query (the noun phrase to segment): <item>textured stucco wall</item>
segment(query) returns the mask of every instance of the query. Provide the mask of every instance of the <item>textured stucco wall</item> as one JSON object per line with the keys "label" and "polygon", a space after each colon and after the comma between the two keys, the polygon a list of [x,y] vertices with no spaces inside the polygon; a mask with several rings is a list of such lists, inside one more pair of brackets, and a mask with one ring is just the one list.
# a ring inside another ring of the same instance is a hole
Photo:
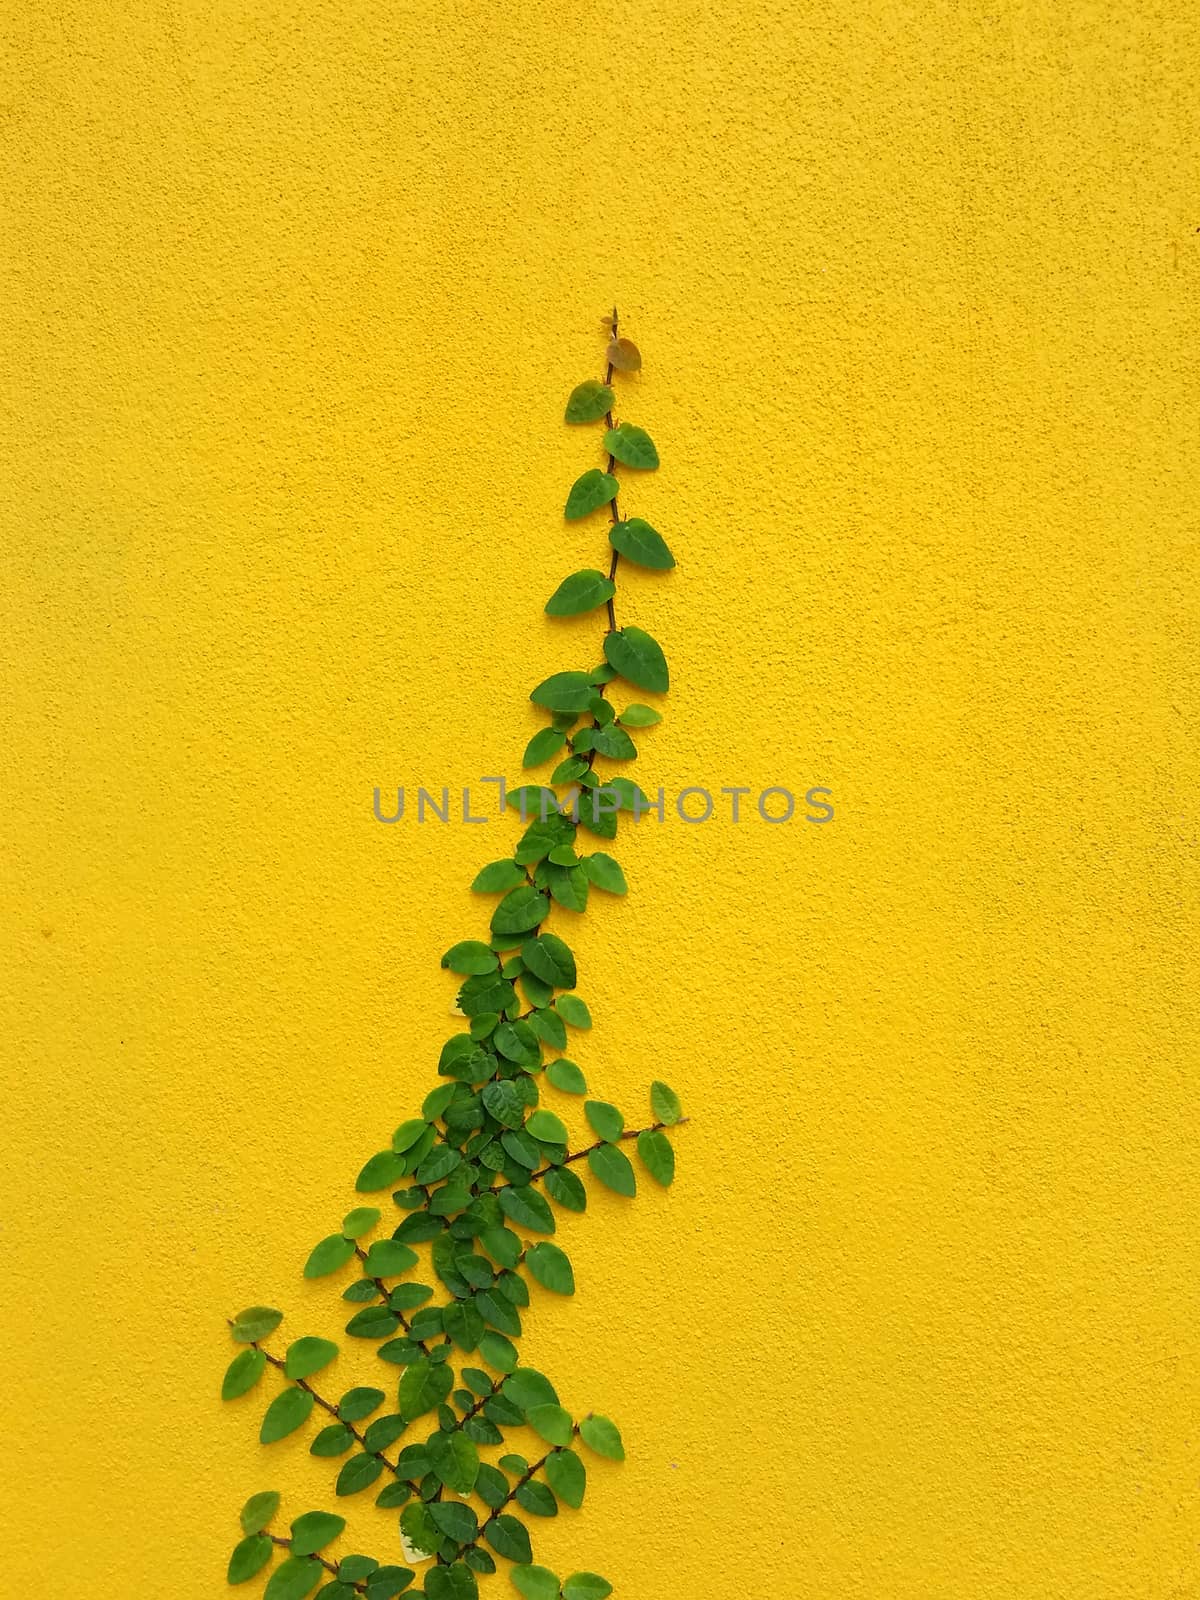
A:
{"label": "textured stucco wall", "polygon": [[[217,1595],[241,1497],[270,1484],[327,1505],[329,1478],[296,1441],[263,1460],[247,1411],[217,1406],[225,1313],[257,1298],[284,1304],[308,1332],[337,1332],[337,1301],[294,1278],[308,1246],[343,1213],[356,1167],[428,1088],[453,986],[437,955],[481,924],[465,887],[505,830],[376,825],[372,784],[455,783],[515,767],[534,720],[524,694],[598,629],[539,617],[557,578],[600,554],[602,524],[566,528],[556,511],[590,444],[558,423],[565,391],[598,365],[598,316],[616,298],[648,361],[625,412],[652,429],[665,466],[627,499],[668,534],[681,563],[667,583],[632,582],[627,612],[664,640],[677,687],[643,762],[651,783],[830,785],[838,815],[829,827],[647,824],[621,847],[634,893],[590,916],[575,938],[597,1027],[575,1053],[607,1096],[633,1108],[653,1075],[676,1083],[694,1114],[673,1193],[604,1201],[563,1231],[581,1293],[539,1305],[525,1344],[568,1400],[621,1418],[632,1459],[594,1477],[589,1507],[542,1528],[543,1558],[605,1570],[624,1600],[750,1592],[796,1600],[1163,1600],[1200,1594],[1200,1388],[1195,929],[1198,26],[1189,3],[632,6],[181,5],[12,5],[3,88],[3,766],[7,1068],[2,1411],[9,1426],[0,1589],[98,1600],[204,1600]],[[393,1520],[352,1501],[353,1524],[386,1546]]]}

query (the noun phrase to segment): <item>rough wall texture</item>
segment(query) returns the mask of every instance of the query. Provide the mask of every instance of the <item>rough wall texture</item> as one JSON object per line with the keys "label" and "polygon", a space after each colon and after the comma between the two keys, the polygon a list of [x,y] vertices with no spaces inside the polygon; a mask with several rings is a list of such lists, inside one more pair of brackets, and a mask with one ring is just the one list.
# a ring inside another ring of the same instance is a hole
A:
{"label": "rough wall texture", "polygon": [[[453,987],[436,956],[480,924],[465,886],[507,830],[376,824],[370,788],[512,772],[534,721],[524,694],[597,629],[539,617],[553,583],[600,553],[602,525],[564,526],[556,511],[589,446],[558,423],[567,388],[597,368],[600,314],[615,298],[649,361],[626,412],[653,430],[665,467],[628,497],[678,548],[678,574],[632,587],[628,611],[667,645],[678,687],[644,760],[650,782],[833,788],[831,826],[646,823],[622,850],[635,892],[589,919],[576,938],[597,1028],[576,1054],[613,1100],[634,1105],[652,1075],[675,1082],[696,1114],[671,1196],[602,1201],[565,1232],[581,1294],[539,1304],[526,1344],[572,1403],[619,1416],[632,1457],[541,1534],[544,1559],[599,1567],[627,1600],[749,1592],[806,1600],[1162,1600],[1199,1594],[1196,994],[1184,937],[1196,924],[1197,24],[1185,0],[1090,4],[536,5],[511,21],[489,4],[133,4],[12,7],[4,86],[4,664],[5,952],[10,968],[1,1410],[11,1428],[0,1589],[104,1600],[204,1600],[219,1593],[240,1498],[270,1484],[328,1505],[327,1478],[297,1442],[261,1452],[248,1414],[216,1405],[226,1311],[265,1297],[316,1333],[337,1331],[336,1311],[295,1276],[306,1249],[350,1203],[352,1173],[428,1087]],[[352,1501],[354,1525],[385,1547],[394,1520]]]}

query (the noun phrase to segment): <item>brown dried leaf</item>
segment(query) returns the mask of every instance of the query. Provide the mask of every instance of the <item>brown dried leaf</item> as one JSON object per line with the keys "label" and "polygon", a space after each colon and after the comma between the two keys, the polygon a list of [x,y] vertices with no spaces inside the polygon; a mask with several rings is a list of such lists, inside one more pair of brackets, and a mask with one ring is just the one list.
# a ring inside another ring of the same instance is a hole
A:
{"label": "brown dried leaf", "polygon": [[636,345],[629,339],[622,337],[610,342],[607,351],[607,360],[615,370],[629,372],[640,370],[642,363],[641,355]]}

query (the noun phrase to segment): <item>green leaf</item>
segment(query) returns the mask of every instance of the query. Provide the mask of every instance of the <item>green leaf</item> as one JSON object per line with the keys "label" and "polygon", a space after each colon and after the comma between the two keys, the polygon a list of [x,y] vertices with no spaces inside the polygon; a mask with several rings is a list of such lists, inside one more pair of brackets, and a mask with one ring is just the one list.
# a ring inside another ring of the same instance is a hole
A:
{"label": "green leaf", "polygon": [[333,1580],[323,1586],[318,1592],[315,1600],[357,1600],[357,1592],[353,1586],[337,1580]]}
{"label": "green leaf", "polygon": [[636,1177],[630,1161],[619,1148],[612,1144],[603,1144],[588,1152],[587,1158],[590,1169],[607,1187],[622,1195],[633,1197],[636,1193]]}
{"label": "green leaf", "polygon": [[585,1187],[573,1171],[565,1167],[553,1168],[546,1176],[545,1181],[547,1191],[558,1204],[571,1211],[581,1213],[586,1210],[587,1196]]}
{"label": "green leaf", "polygon": [[267,1444],[274,1442],[290,1434],[305,1422],[313,1409],[314,1401],[312,1394],[295,1387],[288,1387],[276,1396],[267,1409],[260,1430],[260,1443]]}
{"label": "green leaf", "polygon": [[504,892],[525,882],[525,875],[521,868],[511,859],[503,859],[489,864],[478,873],[471,886],[473,891],[483,893]]}
{"label": "green leaf", "polygon": [[546,1461],[545,1470],[548,1481],[557,1495],[571,1507],[577,1509],[581,1507],[586,1489],[586,1469],[581,1459],[573,1450],[564,1448],[554,1452]]}
{"label": "green leaf", "polygon": [[[555,785],[574,782],[589,770],[585,760],[575,755],[569,755],[551,773],[550,784]],[[550,853],[550,860],[571,864],[573,860],[573,851],[568,845],[558,847]]]}
{"label": "green leaf", "polygon": [[[595,379],[578,384],[570,393],[565,412],[565,421],[569,423],[588,423],[596,421],[605,416],[612,408],[615,402],[614,391],[607,385]],[[557,1600],[557,1591],[552,1600]]]}
{"label": "green leaf", "polygon": [[627,894],[628,886],[623,871],[619,863],[605,852],[595,852],[584,859],[584,867],[591,882],[604,891],[617,895]]}
{"label": "green leaf", "polygon": [[609,530],[609,539],[613,547],[634,564],[654,570],[668,570],[675,566],[674,558],[659,534],[647,522],[637,518],[630,518],[612,524]]}
{"label": "green leaf", "polygon": [[578,1029],[584,1030],[592,1028],[592,1020],[588,1008],[583,1000],[573,994],[561,994],[555,1002],[554,1008],[565,1022]]}
{"label": "green leaf", "polygon": [[563,748],[566,742],[566,734],[562,731],[552,727],[541,729],[533,735],[526,747],[522,761],[522,767],[529,768],[540,765],[549,760]]}
{"label": "green leaf", "polygon": [[319,1431],[309,1446],[310,1454],[318,1458],[329,1458],[344,1454],[356,1443],[354,1433],[344,1423],[332,1423]]}
{"label": "green leaf", "polygon": [[449,1565],[432,1567],[424,1578],[424,1589],[426,1600],[477,1600],[478,1588],[474,1573],[464,1562],[457,1561]]}
{"label": "green leaf", "polygon": [[311,1555],[339,1536],[346,1526],[345,1518],[318,1510],[301,1515],[291,1523],[291,1552],[293,1556]]}
{"label": "green leaf", "polygon": [[627,706],[618,717],[618,721],[628,727],[647,727],[656,725],[662,721],[661,713],[637,702]]}
{"label": "green leaf", "polygon": [[508,1374],[513,1372],[517,1365],[518,1357],[515,1346],[508,1339],[498,1332],[488,1331],[480,1341],[480,1354],[487,1363],[502,1373]]}
{"label": "green leaf", "polygon": [[[478,1518],[471,1507],[460,1502],[438,1501],[429,1503],[428,1510],[438,1530],[461,1545],[468,1543],[475,1539],[478,1529]],[[463,1435],[456,1435],[461,1440]]]}
{"label": "green leaf", "polygon": [[340,1297],[346,1302],[358,1304],[374,1301],[380,1299],[380,1292],[377,1286],[368,1279],[360,1278],[349,1284]]}
{"label": "green leaf", "polygon": [[521,948],[521,958],[527,968],[545,982],[556,988],[571,989],[575,987],[577,976],[576,964],[571,950],[561,938],[548,931],[524,942]]}
{"label": "green leaf", "polygon": [[381,1452],[389,1448],[407,1430],[404,1419],[392,1413],[377,1419],[366,1427],[363,1437],[364,1448],[371,1453]]}
{"label": "green leaf", "polygon": [[535,1066],[541,1058],[536,1035],[526,1022],[517,1020],[501,1024],[497,1029],[493,1043],[497,1052],[508,1060],[524,1066]]}
{"label": "green leaf", "polygon": [[648,798],[638,785],[627,778],[620,776],[610,776],[605,779],[603,791],[607,794],[616,796],[618,808],[632,812],[637,821],[649,806]]}
{"label": "green leaf", "polygon": [[556,1224],[549,1206],[543,1196],[530,1185],[510,1185],[503,1186],[498,1192],[501,1208],[517,1225],[530,1231],[551,1234],[556,1231]]}
{"label": "green leaf", "polygon": [[513,1130],[505,1130],[501,1137],[502,1147],[512,1159],[531,1172],[538,1167],[541,1159],[541,1151],[535,1140],[529,1137],[521,1131]]}
{"label": "green leaf", "polygon": [[380,1458],[376,1454],[364,1452],[353,1456],[345,1462],[339,1473],[335,1483],[335,1494],[340,1497],[346,1497],[362,1491],[377,1480],[383,1470]]}
{"label": "green leaf", "polygon": [[566,1143],[568,1139],[568,1132],[562,1121],[555,1114],[543,1109],[538,1109],[531,1114],[526,1124],[526,1131],[536,1139],[550,1143]]}
{"label": "green leaf", "polygon": [[511,1268],[515,1266],[521,1255],[521,1242],[516,1234],[501,1226],[485,1230],[480,1237],[480,1242],[487,1251],[502,1267]]}
{"label": "green leaf", "polygon": [[637,1148],[640,1158],[654,1179],[663,1187],[669,1187],[673,1180],[675,1169],[675,1158],[673,1149],[666,1135],[662,1131],[645,1130],[638,1135]]}
{"label": "green leaf", "polygon": [[350,1555],[342,1558],[338,1566],[338,1579],[344,1583],[353,1584],[369,1576],[379,1569],[380,1563],[373,1558],[360,1555]]}
{"label": "green leaf", "polygon": [[304,1279],[312,1279],[326,1275],[344,1266],[354,1255],[354,1244],[352,1239],[346,1238],[341,1232],[322,1239],[309,1255],[303,1270]]}
{"label": "green leaf", "polygon": [[[599,838],[610,840],[617,837],[619,802],[615,803],[607,791],[615,790],[615,781],[610,779],[602,786],[581,792],[578,798],[579,824]],[[578,873],[582,880],[582,898],[585,906],[587,883],[586,875],[581,868],[569,869]]]}
{"label": "green leaf", "polygon": [[622,421],[617,427],[606,431],[603,446],[608,453],[624,465],[637,470],[651,470],[658,467],[659,459],[657,451],[649,435],[643,428]]}
{"label": "green leaf", "polygon": [[360,1207],[350,1211],[343,1219],[342,1232],[347,1239],[356,1240],[371,1229],[380,1221],[381,1213],[378,1209],[371,1207]]}
{"label": "green leaf", "polygon": [[412,1570],[398,1565],[380,1566],[366,1581],[365,1600],[392,1600],[411,1584],[415,1575]]}
{"label": "green leaf", "polygon": [[440,1117],[456,1094],[456,1086],[452,1084],[442,1084],[433,1090],[426,1096],[422,1106],[422,1118],[430,1123]]}
{"label": "green leaf", "polygon": [[281,1564],[273,1573],[264,1593],[264,1600],[303,1600],[322,1578],[324,1569],[316,1560],[292,1556]]}
{"label": "green leaf", "polygon": [[438,1432],[429,1440],[429,1449],[434,1471],[446,1488],[464,1496],[472,1493],[479,1470],[479,1456],[475,1445],[460,1430],[449,1433]]}
{"label": "green leaf", "polygon": [[624,1119],[617,1108],[608,1103],[588,1100],[585,1104],[585,1114],[590,1125],[601,1139],[611,1143],[620,1139],[624,1129]]}
{"label": "green leaf", "polygon": [[261,1491],[250,1497],[242,1508],[240,1515],[240,1522],[243,1532],[248,1535],[259,1533],[267,1526],[277,1511],[280,1503],[280,1494],[276,1491]]}
{"label": "green leaf", "polygon": [[355,1187],[358,1192],[372,1192],[391,1187],[405,1174],[406,1166],[404,1156],[391,1149],[379,1152],[367,1161],[358,1175]]}
{"label": "green leaf", "polygon": [[444,1401],[453,1386],[453,1374],[447,1362],[433,1363],[423,1356],[404,1371],[399,1387],[399,1412],[408,1422],[434,1409]]}
{"label": "green leaf", "polygon": [[[547,615],[561,617],[580,615],[592,611],[605,604],[615,594],[616,584],[602,572],[595,569],[582,569],[562,581],[544,608]],[[560,738],[565,744],[565,734]]]}
{"label": "green leaf", "polygon": [[565,1058],[561,1058],[551,1063],[547,1070],[546,1075],[549,1082],[562,1092],[573,1094],[585,1094],[587,1090],[586,1077],[576,1063]]}
{"label": "green leaf", "polygon": [[555,1011],[543,1008],[534,1011],[528,1018],[528,1025],[543,1042],[555,1049],[562,1049],[566,1048],[567,1038],[565,1028],[561,1019]]}
{"label": "green leaf", "polygon": [[333,1341],[306,1335],[289,1345],[285,1359],[285,1374],[289,1379],[298,1380],[305,1378],[329,1364],[338,1355],[338,1346]]}
{"label": "green leaf", "polygon": [[370,1277],[383,1278],[399,1276],[411,1269],[420,1258],[405,1243],[393,1239],[375,1241],[369,1248],[363,1270]]}
{"label": "green leaf", "polygon": [[666,1083],[656,1079],[651,1085],[650,1095],[652,1110],[657,1121],[667,1125],[673,1125],[679,1122],[682,1116],[682,1106],[678,1095]]}
{"label": "green leaf", "polygon": [[484,1530],[484,1536],[496,1553],[511,1561],[528,1564],[531,1560],[532,1552],[528,1533],[523,1524],[509,1514],[500,1514],[488,1522]]}
{"label": "green leaf", "polygon": [[562,1590],[563,1600],[605,1600],[612,1592],[612,1586],[603,1578],[591,1572],[581,1572],[572,1575],[565,1580]]}
{"label": "green leaf", "polygon": [[227,1368],[222,1382],[221,1393],[222,1400],[231,1400],[245,1394],[259,1382],[266,1367],[266,1355],[260,1350],[245,1348],[237,1354]]}
{"label": "green leaf", "polygon": [[559,1581],[556,1575],[547,1568],[533,1565],[522,1565],[513,1568],[509,1575],[512,1582],[526,1600],[559,1600]]}
{"label": "green leaf", "polygon": [[526,1255],[526,1262],[535,1280],[550,1291],[563,1295],[572,1295],[576,1291],[573,1271],[569,1259],[559,1247],[548,1242],[538,1242],[530,1247]]}
{"label": "green leaf", "polygon": [[573,1422],[571,1416],[561,1405],[547,1404],[531,1407],[526,1414],[529,1425],[548,1443],[558,1446],[566,1446],[573,1436]]}
{"label": "green leaf", "polygon": [[384,1339],[396,1331],[398,1320],[386,1305],[373,1305],[366,1307],[350,1319],[345,1330],[351,1337],[369,1339]]}
{"label": "green leaf", "polygon": [[542,682],[529,696],[533,703],[554,711],[580,713],[587,709],[593,690],[587,674],[579,671],[565,671],[554,674]]}
{"label": "green leaf", "polygon": [[484,1086],[482,1093],[483,1104],[492,1117],[504,1127],[513,1129],[520,1128],[523,1124],[526,1107],[513,1079],[498,1079]]}
{"label": "green leaf", "polygon": [[592,468],[581,475],[572,486],[565,505],[564,516],[569,521],[579,520],[614,499],[618,491],[618,479],[596,468]]}
{"label": "green leaf", "polygon": [[233,1550],[228,1566],[227,1581],[230,1585],[241,1584],[256,1576],[271,1559],[274,1547],[270,1538],[260,1533],[255,1533],[243,1539]]}
{"label": "green leaf", "polygon": [[516,1501],[524,1509],[534,1515],[545,1517],[556,1517],[559,1509],[556,1497],[547,1485],[537,1481],[528,1481],[515,1490]]}
{"label": "green leaf", "polygon": [[494,911],[491,920],[491,927],[496,934],[525,932],[538,926],[548,914],[549,904],[545,896],[529,884],[524,884],[506,894]]}
{"label": "green leaf", "polygon": [[621,676],[638,687],[655,692],[666,692],[669,687],[669,674],[667,664],[661,648],[651,636],[638,628],[628,627],[605,635],[604,650],[606,658]]}
{"label": "green leaf", "polygon": [[557,1405],[558,1395],[549,1379],[539,1371],[530,1367],[519,1367],[504,1380],[501,1389],[502,1394],[523,1412],[540,1405]]}
{"label": "green leaf", "polygon": [[619,1430],[611,1420],[601,1415],[593,1415],[580,1423],[580,1433],[585,1443],[596,1453],[609,1459],[620,1462],[624,1461],[625,1453]]}
{"label": "green leaf", "polygon": [[375,1505],[382,1509],[393,1509],[403,1506],[413,1495],[413,1488],[408,1482],[394,1481],[385,1486],[375,1498]]}
{"label": "green leaf", "polygon": [[258,1306],[254,1306],[242,1311],[232,1320],[231,1335],[235,1342],[243,1344],[256,1343],[268,1336],[283,1321],[283,1313],[273,1308]]}
{"label": "green leaf", "polygon": [[462,1351],[469,1353],[477,1348],[484,1331],[484,1320],[477,1307],[469,1300],[453,1302],[445,1308],[443,1316],[444,1331]]}
{"label": "green leaf", "polygon": [[372,1387],[356,1386],[345,1393],[339,1402],[337,1409],[339,1418],[345,1422],[355,1422],[363,1419],[382,1404],[385,1398],[384,1390]]}
{"label": "green leaf", "polygon": [[625,729],[613,723],[609,725],[598,727],[593,734],[593,747],[597,754],[613,760],[632,760],[638,755],[637,747]]}
{"label": "green leaf", "polygon": [[505,808],[520,812],[523,818],[531,817],[541,820],[548,820],[559,812],[559,806],[552,787],[544,784],[527,784],[506,789],[504,800]]}
{"label": "green leaf", "polygon": [[441,957],[441,966],[461,975],[476,975],[494,971],[499,965],[498,957],[481,941],[467,940],[455,944]]}

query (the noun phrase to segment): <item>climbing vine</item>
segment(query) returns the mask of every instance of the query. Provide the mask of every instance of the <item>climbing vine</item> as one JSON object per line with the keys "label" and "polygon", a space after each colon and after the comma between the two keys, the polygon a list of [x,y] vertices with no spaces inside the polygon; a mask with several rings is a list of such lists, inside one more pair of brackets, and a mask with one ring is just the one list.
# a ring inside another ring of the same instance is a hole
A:
{"label": "climbing vine", "polygon": [[[438,1085],[357,1175],[359,1193],[387,1192],[403,1217],[388,1237],[379,1207],[357,1206],[309,1254],[302,1273],[309,1280],[357,1270],[341,1297],[356,1307],[345,1327],[349,1338],[373,1343],[381,1365],[400,1370],[397,1389],[358,1385],[339,1395],[314,1381],[339,1355],[332,1340],[302,1335],[279,1351],[267,1347],[284,1318],[274,1307],[251,1306],[228,1323],[238,1350],[224,1375],[222,1397],[236,1400],[270,1376],[279,1382],[261,1420],[259,1439],[267,1446],[324,1417],[309,1446],[312,1456],[337,1461],[335,1496],[374,1491],[377,1506],[398,1509],[402,1563],[328,1552],[345,1529],[344,1517],[309,1510],[275,1532],[281,1496],[260,1491],[246,1503],[227,1576],[234,1586],[266,1574],[265,1600],[329,1600],[388,1600],[402,1593],[427,1600],[472,1600],[501,1557],[524,1600],[605,1600],[612,1586],[596,1573],[581,1570],[562,1579],[534,1561],[528,1521],[583,1504],[587,1453],[622,1461],[622,1434],[608,1417],[568,1411],[548,1376],[520,1362],[516,1343],[530,1299],[528,1278],[557,1295],[574,1293],[572,1262],[552,1237],[558,1210],[584,1212],[589,1194],[577,1167],[620,1196],[634,1196],[638,1179],[627,1145],[653,1180],[666,1187],[674,1177],[674,1154],[666,1130],[682,1120],[679,1098],[664,1082],[650,1086],[651,1121],[631,1130],[614,1104],[585,1098],[583,1111],[595,1139],[572,1151],[564,1121],[543,1102],[544,1092],[587,1097],[586,1075],[566,1054],[569,1032],[592,1027],[571,948],[546,926],[554,905],[583,913],[592,890],[619,896],[628,889],[622,868],[609,852],[583,846],[615,840],[622,815],[638,818],[649,803],[634,781],[597,772],[597,761],[626,762],[638,754],[633,734],[661,721],[659,712],[639,702],[615,704],[618,681],[655,694],[669,689],[663,650],[646,631],[616,621],[617,575],[622,560],[659,572],[675,565],[665,542],[647,522],[619,512],[617,466],[642,472],[658,467],[656,447],[644,429],[614,418],[614,376],[641,368],[638,349],[619,333],[616,310],[609,321],[605,379],[579,383],[566,402],[567,424],[603,424],[607,467],[586,470],[569,489],[564,514],[572,523],[608,507],[608,569],[588,568],[565,577],[544,607],[552,618],[605,613],[602,665],[558,672],[536,687],[529,698],[549,716],[523,752],[525,770],[555,763],[547,781],[501,791],[525,826],[510,856],[483,867],[471,887],[496,897],[488,938],[457,942],[440,963],[461,979],[456,1008],[466,1025],[442,1047]],[[528,1429],[542,1443],[533,1460],[509,1448],[506,1432]],[[420,1267],[440,1283],[445,1296],[413,1276]]]}

